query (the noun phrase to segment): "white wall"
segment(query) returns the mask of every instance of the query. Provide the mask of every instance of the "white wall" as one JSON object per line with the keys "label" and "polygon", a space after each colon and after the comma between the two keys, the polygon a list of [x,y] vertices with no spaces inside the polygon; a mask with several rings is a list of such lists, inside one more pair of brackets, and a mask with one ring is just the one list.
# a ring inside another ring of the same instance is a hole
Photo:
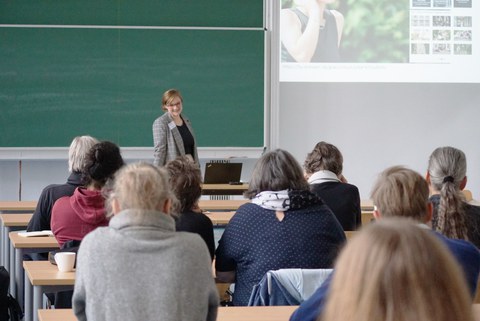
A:
{"label": "white wall", "polygon": [[302,164],[306,155],[318,141],[324,140],[337,146],[344,155],[344,173],[348,180],[359,187],[362,198],[369,198],[371,187],[378,173],[390,165],[405,165],[419,172],[423,175],[426,171],[429,154],[437,147],[449,145],[463,150],[467,157],[467,175],[469,179],[467,186],[472,192],[475,199],[480,199],[480,114],[480,85],[470,84],[413,84],[317,83],[281,83],[279,90],[279,146],[291,152]]}

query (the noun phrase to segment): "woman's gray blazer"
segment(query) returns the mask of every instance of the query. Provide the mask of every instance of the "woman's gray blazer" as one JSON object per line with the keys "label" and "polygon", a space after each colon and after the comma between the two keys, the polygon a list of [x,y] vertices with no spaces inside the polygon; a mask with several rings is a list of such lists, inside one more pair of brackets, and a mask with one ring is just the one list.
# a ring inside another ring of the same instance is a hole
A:
{"label": "woman's gray blazer", "polygon": [[[165,114],[155,120],[152,127],[154,144],[154,165],[163,166],[168,162],[180,156],[185,156],[185,151],[183,141],[178,129],[168,112],[163,113]],[[183,113],[181,116],[194,139],[194,153],[193,157],[196,164],[199,164],[197,150],[197,142],[190,121]]]}

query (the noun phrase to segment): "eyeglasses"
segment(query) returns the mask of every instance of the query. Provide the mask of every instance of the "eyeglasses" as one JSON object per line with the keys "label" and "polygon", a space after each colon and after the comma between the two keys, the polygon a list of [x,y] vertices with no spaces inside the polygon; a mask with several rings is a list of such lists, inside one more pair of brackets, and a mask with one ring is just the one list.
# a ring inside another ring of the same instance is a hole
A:
{"label": "eyeglasses", "polygon": [[180,107],[182,104],[182,102],[180,101],[174,104],[167,104],[166,107]]}

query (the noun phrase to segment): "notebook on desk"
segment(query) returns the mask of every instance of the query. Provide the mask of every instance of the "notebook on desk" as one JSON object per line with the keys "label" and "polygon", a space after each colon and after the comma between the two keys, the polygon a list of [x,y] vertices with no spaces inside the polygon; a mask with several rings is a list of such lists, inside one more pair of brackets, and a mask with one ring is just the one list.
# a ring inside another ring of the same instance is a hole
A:
{"label": "notebook on desk", "polygon": [[241,176],[242,167],[242,163],[206,163],[205,168],[204,180],[204,184],[228,184],[234,182],[240,182]]}

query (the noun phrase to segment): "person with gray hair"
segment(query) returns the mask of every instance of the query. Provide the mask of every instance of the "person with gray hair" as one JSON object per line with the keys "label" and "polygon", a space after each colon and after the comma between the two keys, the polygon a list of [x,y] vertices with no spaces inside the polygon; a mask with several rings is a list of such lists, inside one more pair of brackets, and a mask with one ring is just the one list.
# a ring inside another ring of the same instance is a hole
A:
{"label": "person with gray hair", "polygon": [[84,166],[87,154],[93,145],[99,142],[97,139],[90,136],[77,136],[72,141],[69,148],[68,159],[68,169],[70,174],[65,184],[52,184],[45,187],[42,191],[40,196],[34,213],[27,227],[27,231],[34,231],[51,230],[51,211],[56,200],[64,196],[71,196],[76,188],[82,185],[82,170]]}
{"label": "person with gray hair", "polygon": [[209,252],[205,243],[198,234],[175,231],[175,222],[170,214],[172,202],[175,197],[169,186],[168,175],[165,169],[146,163],[134,163],[124,167],[116,175],[112,192],[109,201],[114,214],[107,227],[99,227],[84,237],[78,252],[73,300],[73,310],[78,320],[98,321],[131,320],[195,321],[200,320],[212,321],[216,320],[219,299],[213,276]]}
{"label": "person with gray hair", "polygon": [[436,148],[430,156],[426,178],[429,184],[431,192],[430,200],[434,206],[432,225],[433,229],[451,238],[470,240],[473,243],[480,249],[480,207],[471,205],[466,202],[462,191],[465,187],[467,183],[467,178],[466,174],[467,168],[466,156],[461,150],[449,146]]}

